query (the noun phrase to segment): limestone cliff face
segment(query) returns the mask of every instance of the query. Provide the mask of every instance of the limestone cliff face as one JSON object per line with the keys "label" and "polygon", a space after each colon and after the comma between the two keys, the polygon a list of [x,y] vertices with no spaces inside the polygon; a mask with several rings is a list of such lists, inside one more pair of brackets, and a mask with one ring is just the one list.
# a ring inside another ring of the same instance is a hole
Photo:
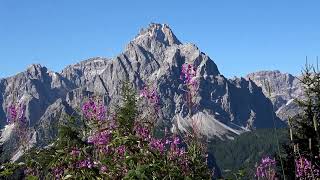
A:
{"label": "limestone cliff face", "polygon": [[[193,44],[181,43],[173,33],[168,25],[158,24],[151,24],[146,29],[142,29],[138,35],[126,46],[124,52],[113,58],[92,58],[67,67],[60,73],[51,72],[39,65],[32,65],[26,71],[15,76],[0,80],[0,118],[5,121],[6,107],[12,102],[22,102],[27,104],[27,117],[33,130],[30,136],[36,139],[35,145],[44,145],[56,136],[56,124],[62,119],[61,115],[74,113],[76,109],[80,107],[85,97],[95,94],[104,97],[106,105],[111,106],[119,101],[121,81],[130,81],[135,89],[139,90],[145,85],[150,85],[157,89],[161,99],[160,121],[162,121],[173,130],[185,130],[191,123],[191,119],[185,116],[186,105],[184,101],[184,92],[182,88],[182,82],[179,78],[182,64],[187,63],[194,64],[199,82],[199,89],[195,97],[198,106],[193,118],[199,123],[201,133],[210,137],[230,138],[244,131],[256,128],[273,127],[273,116],[280,126],[282,122],[274,115],[271,102],[254,82],[243,78],[230,80],[223,76],[212,59],[202,52]],[[10,133],[5,128],[2,132]],[[0,127],[5,127],[3,122]]]}
{"label": "limestone cliff face", "polygon": [[279,71],[259,71],[261,72],[250,73],[246,78],[251,80],[257,84],[258,86],[262,88],[264,94],[269,98],[270,98],[274,106],[275,111],[278,117],[286,121],[288,117],[292,117],[296,115],[300,110],[300,109],[293,99],[299,98],[303,98],[303,90],[299,78],[287,73],[282,73]]}

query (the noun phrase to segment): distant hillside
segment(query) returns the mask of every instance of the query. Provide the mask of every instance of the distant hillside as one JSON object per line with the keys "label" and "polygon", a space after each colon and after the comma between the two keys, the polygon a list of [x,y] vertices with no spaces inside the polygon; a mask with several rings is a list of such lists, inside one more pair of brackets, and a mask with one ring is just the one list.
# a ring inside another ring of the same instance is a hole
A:
{"label": "distant hillside", "polygon": [[258,130],[244,133],[232,140],[223,141],[219,140],[215,140],[209,144],[209,152],[213,154],[223,177],[228,178],[235,179],[234,173],[236,173],[240,170],[242,170],[250,177],[254,177],[255,164],[260,161],[262,157],[267,156],[273,156],[277,151],[277,141],[276,137],[280,138],[279,139],[280,145],[283,143],[288,141],[288,135],[286,129],[277,129],[276,131],[273,129],[260,129]]}

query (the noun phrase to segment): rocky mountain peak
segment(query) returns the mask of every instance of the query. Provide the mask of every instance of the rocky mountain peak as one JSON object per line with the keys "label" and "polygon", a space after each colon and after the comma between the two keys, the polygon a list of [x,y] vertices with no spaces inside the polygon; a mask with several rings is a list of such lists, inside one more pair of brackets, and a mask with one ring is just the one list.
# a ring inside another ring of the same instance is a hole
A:
{"label": "rocky mountain peak", "polygon": [[170,27],[166,24],[151,23],[147,28],[143,29],[141,29],[139,34],[136,36],[132,42],[136,44],[144,46],[144,45],[149,44],[150,44],[151,41],[156,41],[166,46],[178,45],[181,44],[181,43],[174,34]]}
{"label": "rocky mountain peak", "polygon": [[248,74],[245,79],[251,80],[260,87],[261,87],[264,94],[270,98],[274,106],[277,116],[283,120],[287,120],[288,118],[293,116],[299,112],[299,106],[295,103],[294,99],[303,97],[303,91],[300,82],[299,78],[292,75],[288,73],[282,73],[276,69],[272,71],[260,71]]}
{"label": "rocky mountain peak", "polygon": [[[138,92],[145,85],[152,87],[157,91],[161,102],[158,121],[173,130],[178,129],[183,131],[189,129],[194,121],[187,116],[188,110],[188,104],[185,100],[185,88],[180,78],[182,65],[186,63],[193,64],[196,69],[196,79],[199,86],[193,98],[197,106],[192,118],[197,119],[200,127],[199,131],[210,138],[216,136],[222,138],[230,138],[250,129],[273,127],[273,122],[271,120],[274,114],[271,102],[254,83],[254,77],[251,82],[244,78],[231,81],[223,76],[212,59],[192,44],[182,44],[176,37],[168,25],[152,23],[138,34],[128,45],[124,52],[113,58],[108,59],[99,57],[89,59],[67,67],[60,73],[54,73],[38,64],[31,65],[26,71],[0,81],[0,119],[6,119],[5,111],[8,105],[16,99],[23,99],[27,107],[26,115],[37,137],[37,145],[41,146],[55,139],[57,134],[57,129],[54,125],[59,123],[63,119],[64,115],[73,113],[79,108],[85,99],[93,95],[97,95],[102,97],[107,107],[112,107],[119,104],[122,82],[129,81]],[[0,128],[5,127],[0,122]]]}
{"label": "rocky mountain peak", "polygon": [[47,68],[39,64],[33,64],[29,65],[29,66],[26,71],[26,73],[32,77],[30,78],[37,78],[41,77],[44,73],[47,73]]}
{"label": "rocky mountain peak", "polygon": [[[251,80],[255,82],[258,86],[262,87],[262,89],[264,93],[268,93],[266,89],[270,88],[271,92],[277,94],[282,94],[280,93],[286,94],[291,93],[296,90],[299,82],[298,78],[290,74],[286,73],[282,73],[277,70],[273,70],[275,71],[260,71],[248,74],[246,78]],[[282,91],[291,91],[287,93],[285,93]],[[267,85],[269,86],[271,87],[267,87]]]}

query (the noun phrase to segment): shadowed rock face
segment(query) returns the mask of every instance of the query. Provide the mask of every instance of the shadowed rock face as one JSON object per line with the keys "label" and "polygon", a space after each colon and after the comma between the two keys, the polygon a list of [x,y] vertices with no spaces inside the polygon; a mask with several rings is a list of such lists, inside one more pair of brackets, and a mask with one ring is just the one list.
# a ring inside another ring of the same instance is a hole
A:
{"label": "shadowed rock face", "polygon": [[[104,97],[106,105],[110,106],[119,103],[121,82],[126,80],[130,81],[135,89],[140,90],[145,84],[156,88],[161,98],[161,109],[159,113],[159,120],[174,130],[186,130],[191,124],[192,120],[185,115],[186,105],[184,101],[184,92],[182,88],[182,82],[179,78],[182,64],[187,63],[194,64],[197,70],[197,76],[200,86],[195,98],[198,105],[193,118],[198,123],[199,131],[209,137],[217,136],[221,138],[230,138],[244,131],[256,128],[272,127],[274,114],[271,102],[254,82],[243,78],[230,80],[221,75],[214,61],[192,44],[183,44],[177,39],[168,25],[156,24],[150,24],[148,28],[142,30],[126,47],[124,52],[113,58],[93,58],[67,67],[60,73],[54,73],[39,65],[32,65],[24,72],[0,81],[0,102],[2,106],[0,113],[0,118],[5,119],[6,107],[12,102],[22,102],[27,104],[27,117],[33,129],[32,136],[36,141],[36,145],[43,146],[56,137],[56,124],[62,119],[61,115],[73,113],[83,102],[84,98],[96,94]],[[275,121],[281,123],[276,116]]]}
{"label": "shadowed rock face", "polygon": [[[259,72],[252,73],[246,76],[246,78],[251,80],[257,84],[258,86],[262,88],[263,92],[272,102],[277,116],[283,120],[287,120],[289,116],[292,117],[296,115],[301,110],[295,102],[294,99],[298,99],[303,97],[303,90],[299,78],[287,73],[282,73],[279,71],[261,71]],[[267,90],[270,89],[270,92]]]}

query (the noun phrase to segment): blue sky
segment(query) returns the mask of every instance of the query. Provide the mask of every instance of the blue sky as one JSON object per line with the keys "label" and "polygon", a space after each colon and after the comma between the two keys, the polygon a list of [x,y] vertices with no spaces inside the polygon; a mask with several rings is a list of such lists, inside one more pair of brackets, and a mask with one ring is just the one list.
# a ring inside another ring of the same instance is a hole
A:
{"label": "blue sky", "polygon": [[272,70],[276,69],[295,74],[299,73],[305,62],[305,56],[309,56],[310,62],[315,62],[315,57],[320,54],[320,1],[316,0],[303,1],[299,0],[267,0],[263,1],[251,0],[209,0],[205,1],[169,0],[154,1],[138,0],[119,0],[115,1],[99,0],[30,0],[26,1],[16,0],[0,0],[0,77],[9,76],[24,70],[29,64],[38,63],[58,72],[67,65],[75,63],[90,57],[100,56],[107,57],[115,56],[123,50],[125,46],[138,32],[142,27],[146,27],[151,22],[166,23],[170,25],[177,37],[183,42],[191,42],[195,44],[215,61],[222,73],[227,77],[242,76],[248,73],[260,70]]}

